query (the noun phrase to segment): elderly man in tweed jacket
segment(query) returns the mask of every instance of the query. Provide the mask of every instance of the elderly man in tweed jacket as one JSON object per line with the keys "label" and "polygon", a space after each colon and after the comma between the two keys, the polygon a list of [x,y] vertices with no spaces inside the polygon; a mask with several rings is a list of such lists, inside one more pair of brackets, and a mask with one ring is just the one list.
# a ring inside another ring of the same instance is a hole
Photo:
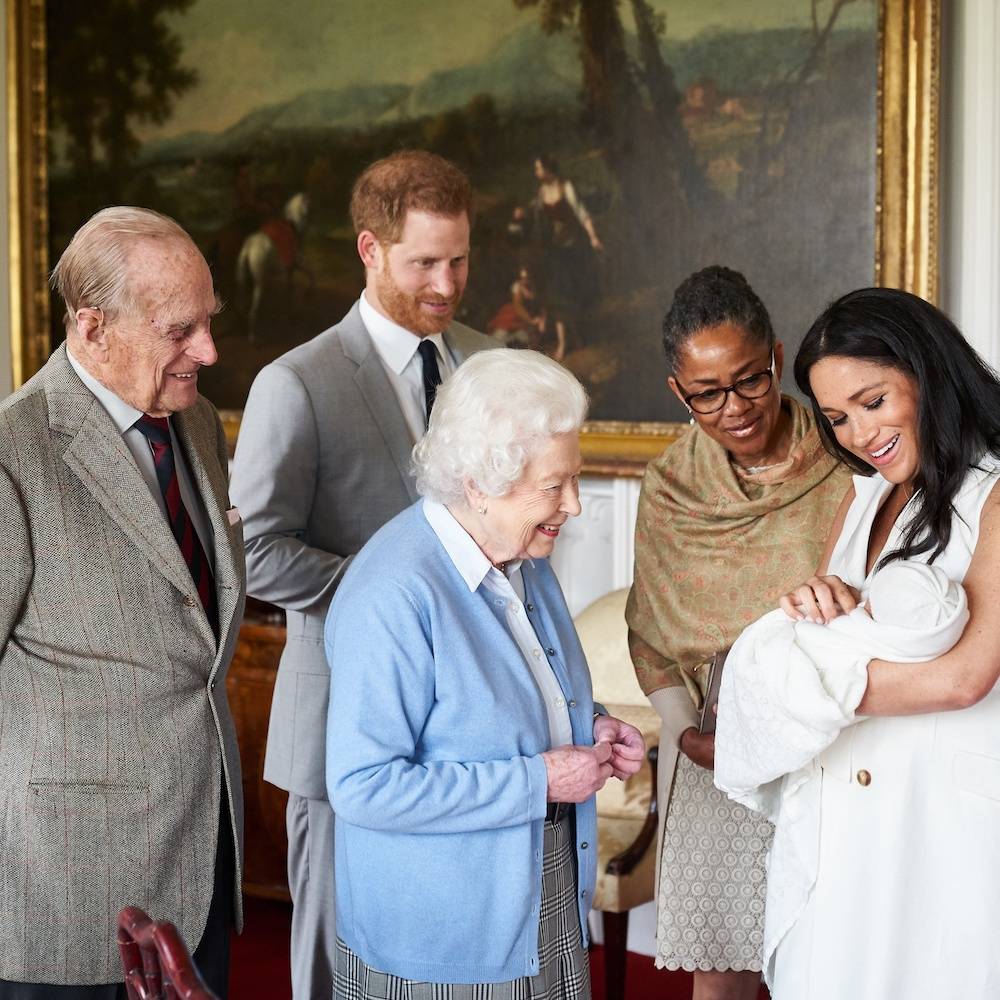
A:
{"label": "elderly man in tweed jacket", "polygon": [[116,914],[129,903],[177,924],[213,990],[225,997],[230,930],[239,921],[242,808],[238,751],[224,683],[242,613],[245,589],[241,526],[227,498],[225,441],[216,412],[198,393],[198,370],[217,358],[209,327],[218,305],[207,264],[186,233],[169,219],[144,210],[115,207],[96,214],[74,237],[52,276],[66,304],[67,340],[30,381],[0,406],[0,999],[125,997],[115,937]]}

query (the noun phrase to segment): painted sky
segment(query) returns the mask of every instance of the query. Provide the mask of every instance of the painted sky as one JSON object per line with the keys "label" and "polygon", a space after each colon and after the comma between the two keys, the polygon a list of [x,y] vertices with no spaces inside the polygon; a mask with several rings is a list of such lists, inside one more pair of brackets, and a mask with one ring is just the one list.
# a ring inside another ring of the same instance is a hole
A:
{"label": "painted sky", "polygon": [[[192,131],[225,129],[256,108],[284,101],[312,88],[334,88],[357,83],[419,82],[430,69],[443,70],[481,60],[503,37],[538,18],[537,10],[516,11],[511,0],[436,0],[416,4],[408,0],[198,0],[187,12],[170,18],[170,26],[182,39],[185,63],[198,70],[200,84],[178,100],[170,122],[141,133],[146,137],[167,137]],[[810,25],[811,0],[650,0],[652,6],[666,14],[668,35],[681,41],[715,25],[739,30]],[[843,11],[838,26],[870,26],[874,23],[875,0],[853,0]],[[828,12],[831,0],[820,0],[820,18]]]}

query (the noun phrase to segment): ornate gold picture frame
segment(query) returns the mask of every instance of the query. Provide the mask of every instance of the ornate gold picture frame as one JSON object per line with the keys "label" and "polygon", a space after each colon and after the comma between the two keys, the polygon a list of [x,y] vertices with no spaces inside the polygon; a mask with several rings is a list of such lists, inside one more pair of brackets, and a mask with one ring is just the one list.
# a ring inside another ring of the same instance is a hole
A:
{"label": "ornate gold picture frame", "polygon": [[[907,289],[934,301],[938,291],[938,180],[940,45],[940,0],[856,0],[859,4],[874,3],[878,11],[878,62],[872,187],[874,191],[874,257],[870,271],[873,282]],[[41,366],[51,350],[50,299],[45,282],[49,267],[48,129],[46,120],[45,33],[45,0],[7,0],[7,108],[9,175],[11,337],[14,383],[19,386]],[[600,474],[637,474],[685,425],[641,420],[600,420],[587,424],[583,441],[587,472]],[[813,13],[849,7],[854,0],[811,4]],[[227,413],[227,424],[236,433],[239,411]]]}

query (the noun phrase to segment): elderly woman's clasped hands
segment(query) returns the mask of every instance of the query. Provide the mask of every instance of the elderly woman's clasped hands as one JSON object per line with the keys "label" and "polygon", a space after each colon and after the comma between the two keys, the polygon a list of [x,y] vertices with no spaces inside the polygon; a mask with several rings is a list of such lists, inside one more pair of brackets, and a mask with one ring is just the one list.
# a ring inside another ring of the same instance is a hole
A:
{"label": "elderly woman's clasped hands", "polygon": [[542,754],[548,777],[548,801],[581,803],[601,789],[610,776],[625,780],[640,769],[644,754],[644,744],[640,732],[628,723],[608,715],[597,715],[594,724],[594,743],[593,747],[568,745],[555,748]]}

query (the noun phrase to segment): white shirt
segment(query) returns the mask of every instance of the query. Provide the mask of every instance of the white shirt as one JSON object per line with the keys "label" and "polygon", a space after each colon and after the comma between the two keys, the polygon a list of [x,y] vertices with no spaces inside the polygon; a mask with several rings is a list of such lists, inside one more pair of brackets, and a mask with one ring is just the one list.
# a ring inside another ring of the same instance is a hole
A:
{"label": "white shirt", "polygon": [[423,369],[422,360],[417,352],[421,340],[427,340],[435,345],[442,380],[454,371],[457,366],[448,349],[442,334],[433,334],[426,337],[420,337],[379,313],[368,301],[363,291],[359,301],[361,317],[371,337],[397,399],[414,444],[424,436],[427,423],[426,403],[423,382]]}
{"label": "white shirt", "polygon": [[[105,409],[119,431],[152,495],[164,516],[169,521],[165,502],[157,479],[151,443],[134,424],[144,414],[124,401],[90,374],[74,356],[67,346],[66,356],[72,368]],[[206,511],[187,468],[183,447],[178,442],[172,422],[168,420],[180,495],[214,574],[214,548]]]}
{"label": "white shirt", "polygon": [[535,633],[524,607],[525,592],[520,560],[507,564],[507,576],[494,566],[475,542],[444,505],[425,498],[422,506],[426,518],[471,592],[483,585],[498,608],[503,608],[506,625],[519,648],[538,687],[546,709],[552,748],[573,743],[572,729],[565,697],[544,650]]}

